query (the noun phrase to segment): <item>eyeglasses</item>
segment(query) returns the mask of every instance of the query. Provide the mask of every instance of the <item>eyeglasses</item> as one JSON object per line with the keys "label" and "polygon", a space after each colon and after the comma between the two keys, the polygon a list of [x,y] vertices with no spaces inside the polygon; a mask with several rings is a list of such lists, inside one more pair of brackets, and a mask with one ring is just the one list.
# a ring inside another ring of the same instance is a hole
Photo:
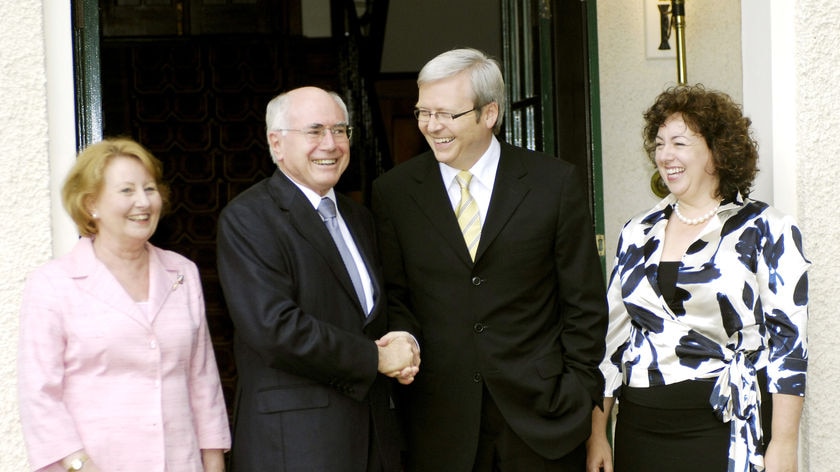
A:
{"label": "eyeglasses", "polygon": [[309,143],[320,143],[329,131],[334,141],[339,142],[344,142],[349,141],[352,135],[353,127],[346,125],[336,125],[331,127],[321,126],[316,126],[306,129],[277,129],[274,131],[293,132],[302,133]]}
{"label": "eyeglasses", "polygon": [[476,107],[472,109],[464,112],[454,114],[447,112],[431,112],[430,110],[415,108],[413,114],[419,122],[428,122],[433,115],[438,122],[450,122],[460,117],[475,111],[479,111],[482,107]]}

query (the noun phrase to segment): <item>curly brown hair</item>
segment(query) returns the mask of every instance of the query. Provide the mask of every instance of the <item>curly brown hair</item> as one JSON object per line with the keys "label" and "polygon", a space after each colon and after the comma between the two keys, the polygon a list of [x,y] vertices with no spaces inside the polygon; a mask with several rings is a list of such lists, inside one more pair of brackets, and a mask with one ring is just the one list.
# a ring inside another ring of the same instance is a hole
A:
{"label": "curly brown hair", "polygon": [[681,85],[669,88],[659,95],[652,106],[644,113],[645,126],[643,131],[644,147],[649,159],[655,164],[656,137],[659,130],[673,114],[679,113],[689,128],[703,137],[712,154],[712,159],[719,181],[717,196],[726,199],[734,199],[739,192],[745,198],[751,193],[754,178],[757,173],[758,145],[752,135],[750,118],[744,116],[740,105],[734,102],[730,96],[722,92],[707,89],[701,84],[690,86]]}

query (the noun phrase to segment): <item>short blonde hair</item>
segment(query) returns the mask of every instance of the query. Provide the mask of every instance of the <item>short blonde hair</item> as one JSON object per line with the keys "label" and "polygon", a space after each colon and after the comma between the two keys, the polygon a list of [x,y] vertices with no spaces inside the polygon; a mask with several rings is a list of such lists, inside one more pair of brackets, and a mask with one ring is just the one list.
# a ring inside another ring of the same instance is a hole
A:
{"label": "short blonde hair", "polygon": [[89,209],[89,204],[98,197],[103,187],[105,170],[110,161],[116,157],[132,157],[138,160],[154,179],[163,203],[163,210],[168,209],[169,199],[169,188],[162,182],[163,172],[161,162],[146,149],[134,140],[126,138],[110,138],[90,145],[80,152],[63,185],[61,194],[64,207],[77,226],[79,233],[83,236],[89,237],[98,233],[98,229]]}

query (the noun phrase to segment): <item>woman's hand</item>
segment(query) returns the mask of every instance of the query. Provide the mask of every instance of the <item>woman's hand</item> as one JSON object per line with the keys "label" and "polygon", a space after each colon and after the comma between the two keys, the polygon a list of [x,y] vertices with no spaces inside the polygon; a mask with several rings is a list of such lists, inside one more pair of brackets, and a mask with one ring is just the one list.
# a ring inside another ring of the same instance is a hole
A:
{"label": "woman's hand", "polygon": [[592,425],[590,438],[586,442],[587,455],[586,472],[613,472],[612,449],[606,434],[612,409],[615,402],[614,397],[604,397],[603,409],[596,406],[592,412]]}
{"label": "woman's hand", "polygon": [[772,394],[773,411],[772,415],[771,430],[772,437],[764,456],[765,466],[765,472],[796,472],[798,468],[798,438],[800,422],[804,401],[804,397],[782,394]]}
{"label": "woman's hand", "polygon": [[204,472],[224,472],[225,468],[224,453],[222,449],[202,449],[201,451],[203,467],[204,467]]}
{"label": "woman's hand", "polygon": [[586,472],[613,472],[612,454],[612,450],[605,434],[599,434],[593,433],[586,442],[587,456]]}
{"label": "woman's hand", "polygon": [[797,441],[791,441],[777,440],[775,437],[771,439],[764,456],[765,468],[765,472],[797,472],[798,468],[798,446]]}

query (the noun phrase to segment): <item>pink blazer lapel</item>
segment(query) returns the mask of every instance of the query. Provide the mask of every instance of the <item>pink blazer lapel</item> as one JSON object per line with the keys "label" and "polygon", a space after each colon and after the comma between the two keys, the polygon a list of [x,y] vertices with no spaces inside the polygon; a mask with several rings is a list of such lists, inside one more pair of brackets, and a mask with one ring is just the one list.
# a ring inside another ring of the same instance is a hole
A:
{"label": "pink blazer lapel", "polygon": [[66,259],[68,265],[67,269],[76,282],[79,289],[93,297],[107,304],[119,312],[124,314],[145,327],[149,327],[150,325],[147,317],[103,263],[97,259],[94,253],[91,238],[82,238],[72,251],[70,258]]}
{"label": "pink blazer lapel", "polygon": [[173,264],[168,261],[163,251],[149,244],[150,262],[149,270],[150,274],[149,303],[148,302],[149,315],[149,320],[154,321],[168,298],[172,293],[180,288],[184,283],[185,274],[182,267],[178,264]]}
{"label": "pink blazer lapel", "polygon": [[145,327],[149,328],[171,293],[183,284],[185,275],[179,264],[172,263],[163,256],[163,251],[147,243],[150,257],[149,262],[150,283],[148,305],[149,314],[143,312],[106,267],[95,257],[90,238],[82,238],[73,250],[71,258],[67,259],[68,265],[67,269],[76,281],[80,289],[123,313]]}

